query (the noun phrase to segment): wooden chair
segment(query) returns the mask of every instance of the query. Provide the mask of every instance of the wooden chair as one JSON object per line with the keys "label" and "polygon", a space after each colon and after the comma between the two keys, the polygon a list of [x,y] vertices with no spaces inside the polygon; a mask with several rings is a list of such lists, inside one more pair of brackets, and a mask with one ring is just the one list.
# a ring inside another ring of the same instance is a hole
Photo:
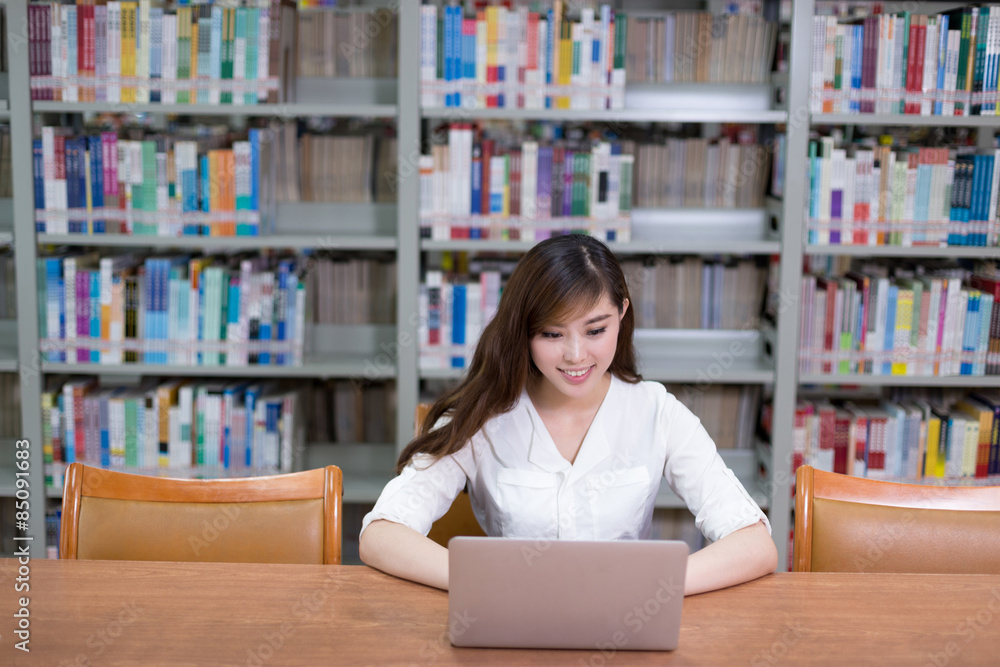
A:
{"label": "wooden chair", "polygon": [[336,564],[341,562],[342,500],[342,472],[335,466],[295,473],[251,478],[206,480],[162,478],[116,472],[74,463],[67,468],[61,521],[60,558],[84,559]]}
{"label": "wooden chair", "polygon": [[794,550],[794,572],[977,573],[1000,574],[1000,487],[957,487],[904,484],[867,479],[816,470],[810,466],[801,466],[796,472]]}
{"label": "wooden chair", "polygon": [[[447,547],[448,542],[452,537],[461,536],[482,536],[486,535],[474,515],[468,490],[463,490],[456,498],[447,512],[433,524],[428,534],[429,538],[441,545]],[[419,432],[420,425],[431,408],[430,404],[422,403],[417,406],[415,417],[415,433]]]}

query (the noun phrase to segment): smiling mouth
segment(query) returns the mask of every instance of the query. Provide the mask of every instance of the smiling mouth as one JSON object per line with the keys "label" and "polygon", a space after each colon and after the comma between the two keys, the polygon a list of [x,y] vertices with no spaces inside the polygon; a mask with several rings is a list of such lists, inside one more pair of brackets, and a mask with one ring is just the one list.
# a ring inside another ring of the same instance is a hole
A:
{"label": "smiling mouth", "polygon": [[571,371],[562,369],[559,371],[570,377],[575,378],[579,378],[584,376],[593,368],[592,366],[582,370]]}

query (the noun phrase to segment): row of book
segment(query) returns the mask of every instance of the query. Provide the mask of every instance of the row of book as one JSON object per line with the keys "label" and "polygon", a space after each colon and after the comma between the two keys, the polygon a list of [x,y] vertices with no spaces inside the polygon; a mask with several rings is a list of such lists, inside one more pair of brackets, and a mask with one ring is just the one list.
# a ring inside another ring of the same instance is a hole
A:
{"label": "row of book", "polygon": [[996,115],[998,99],[998,73],[1000,69],[1000,8],[969,6],[934,15],[924,15],[906,11],[890,14],[874,14],[860,20],[839,20],[834,16],[814,16],[813,21],[813,46],[810,88],[810,108],[815,113],[867,113],[957,116]]}
{"label": "row of book", "polygon": [[398,15],[386,8],[369,11],[323,11],[298,13],[297,54],[297,77],[355,78],[395,78],[397,70]]}
{"label": "row of book", "polygon": [[9,198],[13,196],[12,181],[11,146],[11,140],[10,129],[8,125],[0,125],[0,198]]}
{"label": "row of book", "polygon": [[23,437],[23,432],[21,428],[21,397],[18,374],[14,373],[0,373],[0,439],[10,439]]}
{"label": "row of book", "polygon": [[355,253],[321,253],[313,254],[302,260],[306,295],[306,312],[310,314],[309,321],[318,324],[393,324],[396,320],[397,267],[394,253],[362,257]]}
{"label": "row of book", "polygon": [[556,0],[546,12],[531,11],[525,6],[510,8],[503,5],[488,5],[469,17],[459,5],[422,5],[420,19],[420,64],[421,106],[426,107],[507,108],[619,109],[624,107],[626,23],[609,5],[579,8],[579,20],[573,20],[564,11],[569,4]]}
{"label": "row of book", "polygon": [[808,242],[815,245],[992,246],[997,245],[998,223],[998,186],[1000,182],[1000,148],[977,154],[945,148],[915,147],[893,149],[890,145],[836,147],[833,137],[823,137],[809,145],[809,203]]}
{"label": "row of book", "polygon": [[132,254],[100,256],[95,252],[70,251],[37,259],[40,349],[47,361],[97,365],[131,363],[194,365],[293,365],[302,363],[307,286],[298,274],[298,258],[245,253],[226,256],[190,255],[145,256]]}
{"label": "row of book", "polygon": [[196,235],[211,236],[254,236],[271,231],[275,215],[273,136],[269,129],[250,128],[242,138],[236,138],[227,127],[184,126],[171,134],[111,130],[76,134],[61,127],[42,126],[40,138],[33,140],[33,175],[36,230],[41,233],[68,234],[124,234],[166,236]]}
{"label": "row of book", "polygon": [[447,131],[447,144],[431,145],[431,154],[420,156],[420,218],[425,237],[436,240],[459,239],[509,239],[542,240],[553,234],[581,230],[609,241],[629,241],[634,156],[624,153],[624,143],[590,140],[569,144],[559,142],[549,145],[530,140],[512,144],[475,131],[471,124],[452,124]]}
{"label": "row of book", "polygon": [[[364,134],[344,135],[333,135],[305,133],[298,138],[298,151],[279,152],[278,191],[298,193],[298,197],[287,201],[340,202],[395,202],[398,158],[396,137],[368,132]],[[281,179],[282,174],[291,178],[297,175],[298,184],[291,189]]]}
{"label": "row of book", "polygon": [[468,366],[483,328],[489,323],[496,311],[505,279],[498,267],[491,267],[487,264],[475,275],[447,272],[436,269],[427,270],[418,292],[418,315],[419,367],[423,370],[454,368],[464,368]]}
{"label": "row of book", "polygon": [[298,389],[253,381],[225,382],[194,382],[185,380],[147,381],[137,386],[101,386],[92,378],[65,380],[56,379],[41,393],[42,439],[46,484],[61,489],[65,466],[75,461],[104,468],[174,477],[219,477],[291,472],[304,444],[303,402]]}
{"label": "row of book", "polygon": [[306,425],[308,442],[325,443],[395,443],[396,392],[394,383],[369,383],[363,384],[349,380],[327,380],[302,387],[307,424]]}
{"label": "row of book", "polygon": [[697,416],[719,449],[753,449],[755,442],[755,426],[757,422],[761,404],[761,385],[713,385],[705,387],[690,385],[680,385],[666,384],[667,391],[671,393]]}
{"label": "row of book", "polygon": [[620,262],[629,287],[636,328],[733,329],[747,328],[759,317],[763,303],[769,267],[753,259],[733,258],[725,261],[693,257],[676,256],[649,261],[638,259],[627,259]]}
{"label": "row of book", "polygon": [[745,84],[768,83],[780,26],[759,16],[740,13],[678,12],[657,16],[627,15],[618,19],[627,26],[625,78],[630,83],[726,83]]}
{"label": "row of book", "polygon": [[804,275],[801,286],[800,353],[799,370],[804,373],[934,376],[969,375],[994,375],[1000,373],[1000,281],[996,275],[971,275],[961,270],[890,276],[873,272],[851,271],[842,277]]}
{"label": "row of book", "polygon": [[763,205],[771,172],[772,150],[767,146],[757,143],[739,142],[725,135],[715,139],[695,138],[667,138],[664,144],[646,143],[636,145],[634,206],[646,208],[681,207],[713,207],[742,208],[759,207]]}
{"label": "row of book", "polygon": [[16,319],[17,315],[16,282],[16,265],[13,253],[0,249],[0,319]]}
{"label": "row of book", "polygon": [[213,5],[165,7],[147,0],[109,0],[105,3],[60,4],[56,2],[28,4],[29,71],[31,99],[77,102],[250,105],[294,101],[294,48],[296,24],[295,6],[286,0],[244,0],[240,7]]}
{"label": "row of book", "polygon": [[868,478],[910,482],[946,482],[995,483],[1000,471],[1000,397],[994,392],[976,391],[955,402],[946,404],[921,400],[885,401],[822,400],[797,402],[793,435],[793,468],[803,463],[828,471]]}

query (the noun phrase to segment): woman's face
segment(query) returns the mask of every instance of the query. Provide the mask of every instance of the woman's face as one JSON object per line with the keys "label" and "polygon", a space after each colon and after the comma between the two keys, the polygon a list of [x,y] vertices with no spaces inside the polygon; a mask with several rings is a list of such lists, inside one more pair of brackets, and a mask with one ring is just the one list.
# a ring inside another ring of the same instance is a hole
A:
{"label": "woman's face", "polygon": [[584,313],[572,316],[571,321],[549,324],[531,339],[530,350],[532,360],[543,376],[542,384],[545,391],[553,389],[566,397],[584,399],[589,398],[595,390],[602,386],[602,378],[614,359],[620,322],[630,304],[625,300],[621,313],[608,297],[604,296],[596,305]]}

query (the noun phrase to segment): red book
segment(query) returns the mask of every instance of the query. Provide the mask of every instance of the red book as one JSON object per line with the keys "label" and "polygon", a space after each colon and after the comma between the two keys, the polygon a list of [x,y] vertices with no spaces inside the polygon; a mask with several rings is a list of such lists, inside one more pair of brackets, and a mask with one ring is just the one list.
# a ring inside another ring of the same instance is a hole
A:
{"label": "red book", "polygon": [[906,78],[905,82],[906,92],[906,96],[904,99],[904,113],[909,114],[914,114],[914,105],[911,99],[915,91],[914,83],[915,81],[915,72],[917,68],[916,61],[916,48],[918,27],[917,24],[917,17],[914,16],[910,18],[906,57]]}
{"label": "red book", "polygon": [[836,280],[823,277],[817,277],[817,289],[824,289],[826,292],[826,314],[824,328],[824,341],[823,345],[824,355],[824,360],[822,363],[822,373],[832,373],[832,363],[827,355],[834,351],[834,333],[835,307],[836,295],[838,287]]}
{"label": "red book", "polygon": [[[489,216],[490,212],[490,160],[494,153],[495,147],[494,140],[490,139],[483,139],[481,144],[482,152],[482,180],[481,207],[482,215]],[[490,225],[483,225],[482,238],[484,239],[489,238],[489,233]]]}
{"label": "red book", "polygon": [[920,115],[923,97],[923,73],[926,50],[927,17],[923,15],[918,15],[916,51],[916,70],[914,73],[914,90],[918,100],[914,105],[914,113]]}
{"label": "red book", "polygon": [[1000,281],[994,280],[978,275],[973,275],[970,280],[970,287],[993,295],[994,303],[989,328],[989,334],[985,373],[989,375],[1000,374],[1000,363],[998,363],[1000,355]]}
{"label": "red book", "polygon": [[[515,217],[520,216],[521,212],[520,208],[521,190],[521,159],[522,155],[520,149],[516,149],[511,152],[509,157],[510,171],[510,187],[509,191],[510,203],[510,216]],[[519,240],[521,225],[518,223],[510,226],[509,236],[511,240]]]}
{"label": "red book", "polygon": [[834,413],[833,449],[834,449],[833,472],[841,474],[849,474],[848,469],[848,462],[850,445],[851,415],[846,411],[838,408]]}

